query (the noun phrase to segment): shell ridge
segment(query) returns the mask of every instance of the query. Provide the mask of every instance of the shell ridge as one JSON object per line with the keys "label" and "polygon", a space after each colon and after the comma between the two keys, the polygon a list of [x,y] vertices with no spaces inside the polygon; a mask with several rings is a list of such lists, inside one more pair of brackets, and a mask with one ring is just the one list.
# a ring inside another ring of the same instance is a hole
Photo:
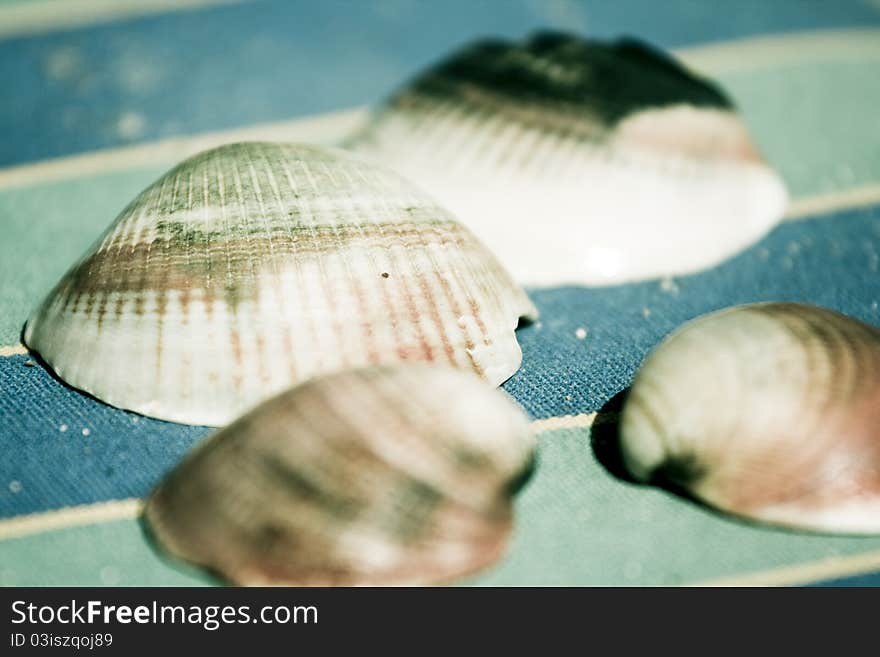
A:
{"label": "shell ridge", "polygon": [[[120,213],[105,233],[111,238],[98,244],[62,279],[30,318],[24,332],[29,345],[68,383],[114,405],[163,419],[194,424],[222,424],[288,385],[341,368],[383,362],[434,360],[481,373],[495,384],[514,373],[522,358],[514,332],[520,314],[534,312],[529,300],[484,246],[421,190],[389,170],[336,150],[259,142],[223,146],[198,155],[161,176]],[[117,368],[119,360],[128,361],[132,367]]]}
{"label": "shell ridge", "polygon": [[[274,199],[278,222],[285,230],[288,242],[288,256],[296,253],[296,242],[289,222],[283,220],[287,212],[282,201],[278,182],[272,170],[272,166],[264,148],[260,153],[267,180]],[[283,323],[282,327],[281,346],[288,376],[292,381],[297,379],[300,366],[295,355],[294,344],[291,327],[288,323]],[[282,291],[282,283],[277,263],[273,263],[275,280],[274,289],[275,302],[282,315],[287,315],[288,311],[287,301]],[[303,286],[299,285],[300,293],[304,293]],[[299,272],[297,267],[297,277]],[[265,217],[265,208],[263,212]],[[301,280],[298,276],[297,280]]]}
{"label": "shell ridge", "polygon": [[[351,291],[358,304],[359,312],[364,321],[369,323],[363,337],[367,352],[367,362],[373,364],[378,363],[380,359],[377,345],[375,340],[374,323],[373,318],[367,310],[365,294],[351,265],[352,258],[339,256],[339,260],[346,272]],[[348,196],[339,198],[338,202],[345,205],[354,214],[361,214],[357,211],[362,209],[366,215],[371,210],[358,204],[349,194]],[[352,226],[360,235],[364,245],[369,243],[364,230],[362,222],[358,221]],[[330,179],[334,179],[334,175],[327,163],[323,163],[324,174]],[[338,226],[334,224],[333,229],[335,235],[340,244],[344,242]],[[350,184],[355,182],[346,170],[342,172]],[[364,248],[364,252],[369,253],[371,250]],[[342,187],[337,182],[336,187]]]}

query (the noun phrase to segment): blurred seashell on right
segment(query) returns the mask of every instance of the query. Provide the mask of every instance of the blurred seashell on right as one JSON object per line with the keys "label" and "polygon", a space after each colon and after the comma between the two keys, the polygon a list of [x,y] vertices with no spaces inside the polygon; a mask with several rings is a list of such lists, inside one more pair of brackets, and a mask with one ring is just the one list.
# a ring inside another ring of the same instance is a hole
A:
{"label": "blurred seashell on right", "polygon": [[519,43],[492,38],[468,44],[400,88],[363,128],[349,138],[345,146],[390,166],[421,186],[469,226],[497,255],[520,283],[603,285],[692,272],[717,264],[758,240],[780,220],[788,203],[786,188],[777,173],[762,159],[732,102],[716,84],[698,76],[661,50],[631,38],[605,42],[558,32],[539,32]]}
{"label": "blurred seashell on right", "polygon": [[622,456],[629,471],[639,480],[671,483],[714,507],[752,520],[815,531],[859,534],[880,533],[880,329],[824,308],[792,303],[763,303],[726,309],[693,320],[668,338],[647,358],[636,377],[622,414],[620,430]]}

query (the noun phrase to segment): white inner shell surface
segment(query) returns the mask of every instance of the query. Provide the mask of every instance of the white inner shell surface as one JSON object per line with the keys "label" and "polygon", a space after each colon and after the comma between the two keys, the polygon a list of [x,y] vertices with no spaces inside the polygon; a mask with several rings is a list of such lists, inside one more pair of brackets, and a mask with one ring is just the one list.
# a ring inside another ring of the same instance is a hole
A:
{"label": "white inner shell surface", "polygon": [[498,116],[488,119],[441,107],[429,118],[388,111],[354,149],[398,170],[424,188],[470,227],[499,257],[520,283],[532,285],[580,284],[598,286],[693,272],[715,265],[761,238],[782,218],[788,202],[787,192],[779,176],[758,158],[738,159],[727,157],[732,150],[750,148],[746,131],[734,113],[677,106],[646,112],[623,121],[607,139],[600,142],[547,133]]}
{"label": "white inner shell surface", "polygon": [[663,51],[629,37],[612,41],[594,40],[563,32],[544,31],[518,41],[488,39],[471,42],[423,72],[394,93],[365,126],[351,135],[344,145],[400,171],[439,200],[493,249],[519,282],[534,285],[605,285],[692,272],[715,265],[760,238],[783,217],[788,196],[780,177],[763,161],[729,99],[716,84],[695,75]]}

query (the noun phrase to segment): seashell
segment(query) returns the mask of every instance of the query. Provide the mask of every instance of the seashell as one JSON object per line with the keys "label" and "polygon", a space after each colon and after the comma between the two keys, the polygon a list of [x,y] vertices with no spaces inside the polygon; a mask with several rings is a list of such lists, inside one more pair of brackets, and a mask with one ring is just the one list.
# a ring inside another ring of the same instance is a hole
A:
{"label": "seashell", "polygon": [[433,361],[475,371],[496,385],[516,372],[522,357],[514,332],[520,318],[537,316],[529,299],[479,241],[451,215],[400,176],[340,151],[294,144],[244,143],[223,146],[188,159],[156,181],[127,206],[96,245],[67,273],[27,323],[25,339],[64,381],[110,404],[158,418],[191,424],[224,425],[262,400],[314,375],[353,367],[410,360]]}
{"label": "seashell", "polygon": [[398,585],[442,582],[476,571],[494,562],[503,552],[512,524],[511,496],[529,471],[535,446],[526,417],[505,393],[492,388],[472,374],[422,363],[346,371],[314,379],[265,402],[200,445],[151,493],[144,514],[155,539],[172,555],[209,568],[240,585]]}
{"label": "seashell", "polygon": [[788,195],[778,175],[761,159],[729,99],[711,82],[698,78],[662,52],[633,39],[604,42],[543,31],[522,42],[487,40],[470,44],[404,86],[345,145],[396,169],[431,193],[490,246],[519,281],[535,284],[573,283],[598,285],[691,272],[717,263],[754,242],[782,218]]}
{"label": "seashell", "polygon": [[829,310],[792,303],[768,303],[731,308],[691,321],[665,341],[647,358],[633,385],[621,419],[621,451],[628,469],[640,480],[662,479],[684,488],[699,499],[722,510],[756,520],[798,528],[841,533],[880,533],[880,329]]}

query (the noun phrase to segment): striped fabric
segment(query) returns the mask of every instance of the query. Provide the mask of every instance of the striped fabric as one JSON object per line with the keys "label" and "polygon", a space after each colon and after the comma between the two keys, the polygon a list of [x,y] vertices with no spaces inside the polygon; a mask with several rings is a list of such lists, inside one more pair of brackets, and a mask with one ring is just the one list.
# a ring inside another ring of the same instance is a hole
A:
{"label": "striped fabric", "polygon": [[543,320],[519,332],[524,367],[503,387],[527,408],[539,433],[540,466],[517,502],[517,530],[510,551],[500,565],[472,580],[477,585],[722,583],[727,584],[880,583],[880,537],[828,537],[761,527],[733,520],[660,490],[624,482],[604,447],[619,399],[646,353],[684,320],[732,304],[773,299],[818,303],[880,326],[880,75],[880,1],[746,0],[722,8],[707,2],[516,0],[432,2],[393,0],[370,2],[243,2],[196,0],[182,3],[87,0],[52,0],[0,1],[0,135],[0,526],[0,585],[211,584],[204,575],[163,559],[152,550],[137,519],[141,498],[208,429],[161,422],[111,408],[60,383],[20,344],[23,323],[32,308],[132,197],[178,160],[209,146],[245,138],[334,142],[364,119],[364,109],[425,64],[470,38],[490,34],[514,38],[541,27],[561,27],[600,37],[629,33],[674,50],[692,67],[719,80],[739,105],[759,147],[785,179],[794,197],[787,221],[758,244],[718,267],[693,276],[608,288],[550,287],[530,290]]}

